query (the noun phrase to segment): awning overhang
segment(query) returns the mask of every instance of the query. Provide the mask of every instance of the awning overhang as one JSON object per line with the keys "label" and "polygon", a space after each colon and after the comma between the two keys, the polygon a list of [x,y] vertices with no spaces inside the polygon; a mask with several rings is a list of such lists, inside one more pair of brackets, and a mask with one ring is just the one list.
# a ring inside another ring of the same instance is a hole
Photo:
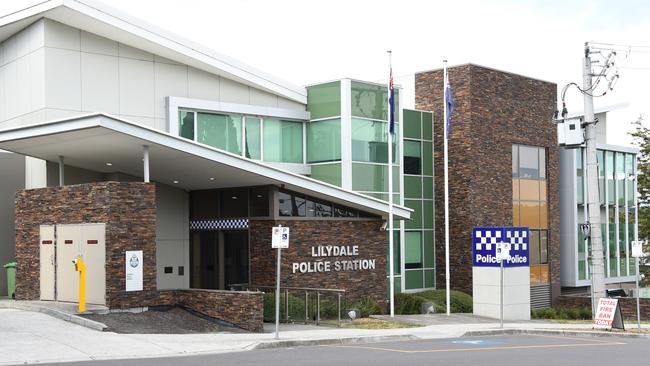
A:
{"label": "awning overhang", "polygon": [[[150,158],[150,176],[151,180],[189,190],[271,185],[278,186],[314,197],[350,207],[387,218],[389,207],[387,202],[297,174],[285,171],[260,162],[220,150],[161,131],[146,127],[107,114],[92,114],[0,131],[0,149],[57,163],[62,156],[66,165],[102,173],[122,173],[138,177],[143,177],[143,147],[148,146]],[[409,220],[412,209],[393,204],[394,219]]]}

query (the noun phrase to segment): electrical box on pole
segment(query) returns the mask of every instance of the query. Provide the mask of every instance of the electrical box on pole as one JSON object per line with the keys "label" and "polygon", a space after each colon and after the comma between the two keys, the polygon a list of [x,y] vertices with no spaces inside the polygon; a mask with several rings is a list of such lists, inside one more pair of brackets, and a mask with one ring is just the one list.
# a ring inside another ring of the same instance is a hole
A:
{"label": "electrical box on pole", "polygon": [[577,118],[572,118],[559,121],[557,125],[558,144],[560,147],[571,148],[576,148],[580,147],[584,145],[584,135],[582,127],[583,118],[579,117]]}

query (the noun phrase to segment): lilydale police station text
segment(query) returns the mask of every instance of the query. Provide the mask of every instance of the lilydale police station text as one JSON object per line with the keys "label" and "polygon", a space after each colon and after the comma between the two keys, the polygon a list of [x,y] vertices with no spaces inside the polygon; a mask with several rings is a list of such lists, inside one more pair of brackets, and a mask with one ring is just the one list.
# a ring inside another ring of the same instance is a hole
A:
{"label": "lilydale police station text", "polygon": [[[313,261],[296,262],[292,263],[292,273],[311,273],[320,272],[345,271],[374,270],[376,266],[375,259],[356,259],[340,260],[317,259]],[[311,246],[311,258],[346,257],[358,257],[358,245],[350,246],[344,246],[329,245],[325,246]]]}

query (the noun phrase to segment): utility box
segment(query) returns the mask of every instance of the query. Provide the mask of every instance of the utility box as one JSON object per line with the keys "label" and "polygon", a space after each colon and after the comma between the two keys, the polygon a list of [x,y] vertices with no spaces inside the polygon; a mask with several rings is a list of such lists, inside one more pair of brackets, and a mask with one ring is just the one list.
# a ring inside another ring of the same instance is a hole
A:
{"label": "utility box", "polygon": [[574,118],[563,120],[557,124],[558,145],[562,147],[571,148],[581,147],[584,143],[584,135],[582,127],[582,117],[577,117],[579,118]]}

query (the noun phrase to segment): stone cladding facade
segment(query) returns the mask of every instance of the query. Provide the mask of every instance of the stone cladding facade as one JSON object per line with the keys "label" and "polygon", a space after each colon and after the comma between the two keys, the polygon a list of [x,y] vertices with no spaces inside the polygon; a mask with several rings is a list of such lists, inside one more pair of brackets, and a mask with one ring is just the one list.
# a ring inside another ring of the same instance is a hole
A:
{"label": "stone cladding facade", "polygon": [[[551,121],[556,105],[557,84],[479,66],[469,64],[448,68],[448,74],[455,102],[449,142],[450,236],[450,270],[451,288],[472,294],[471,231],[474,226],[513,226],[512,155],[512,144],[521,144],[547,148],[547,189],[548,193],[549,267],[552,298],[558,298],[560,291],[559,188],[559,162],[555,128]],[[415,108],[434,112],[434,139],[435,199],[437,208],[435,215],[437,284],[445,284],[445,277],[444,209],[443,138],[443,70],[436,70],[415,74]]]}

